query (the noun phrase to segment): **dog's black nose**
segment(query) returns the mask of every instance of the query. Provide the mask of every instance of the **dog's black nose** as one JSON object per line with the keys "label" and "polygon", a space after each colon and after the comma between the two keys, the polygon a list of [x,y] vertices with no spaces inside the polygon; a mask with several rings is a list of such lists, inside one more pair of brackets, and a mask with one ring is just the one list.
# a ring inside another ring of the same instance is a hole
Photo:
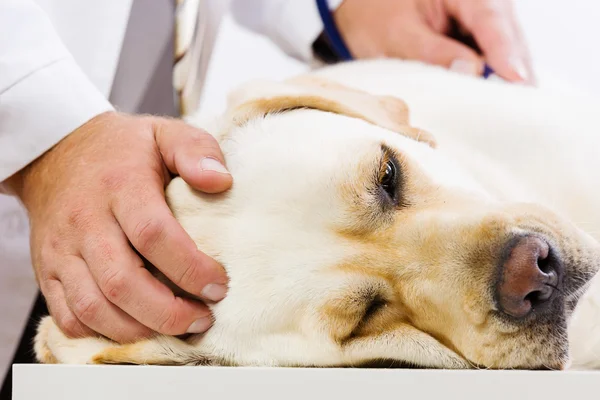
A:
{"label": "dog's black nose", "polygon": [[524,236],[512,241],[506,250],[507,254],[501,266],[500,278],[497,284],[496,291],[498,305],[501,311],[515,318],[522,318],[534,312],[550,300],[556,292],[562,273],[560,264],[551,251],[549,244],[542,239],[534,236]]}

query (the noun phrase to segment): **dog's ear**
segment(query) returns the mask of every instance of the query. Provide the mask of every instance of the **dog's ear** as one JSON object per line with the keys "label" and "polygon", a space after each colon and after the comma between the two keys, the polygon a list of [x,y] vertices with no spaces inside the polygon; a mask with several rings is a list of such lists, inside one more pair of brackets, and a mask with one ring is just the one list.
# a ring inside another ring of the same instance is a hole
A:
{"label": "dog's ear", "polygon": [[361,119],[378,126],[394,131],[418,141],[423,142],[435,148],[435,141],[431,134],[420,129],[410,126],[408,106],[401,100],[390,96],[379,96],[344,86],[335,82],[313,76],[301,76],[283,82],[261,81],[254,81],[233,92],[229,97],[229,116],[235,125],[241,125],[252,119],[264,116],[268,114],[303,108],[320,110]]}

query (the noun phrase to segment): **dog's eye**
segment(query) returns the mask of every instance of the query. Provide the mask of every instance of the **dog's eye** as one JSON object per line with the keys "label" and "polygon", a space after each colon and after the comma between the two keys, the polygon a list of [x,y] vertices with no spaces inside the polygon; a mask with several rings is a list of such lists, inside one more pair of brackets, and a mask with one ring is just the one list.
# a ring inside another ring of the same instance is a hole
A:
{"label": "dog's eye", "polygon": [[389,195],[391,199],[394,199],[396,195],[397,173],[396,167],[392,160],[388,160],[385,165],[380,181],[381,188]]}
{"label": "dog's eye", "polygon": [[402,191],[402,187],[404,182],[404,178],[400,163],[395,153],[385,145],[382,145],[382,152],[378,164],[378,169],[376,172],[377,196],[383,212],[392,210],[404,205],[404,197]]}

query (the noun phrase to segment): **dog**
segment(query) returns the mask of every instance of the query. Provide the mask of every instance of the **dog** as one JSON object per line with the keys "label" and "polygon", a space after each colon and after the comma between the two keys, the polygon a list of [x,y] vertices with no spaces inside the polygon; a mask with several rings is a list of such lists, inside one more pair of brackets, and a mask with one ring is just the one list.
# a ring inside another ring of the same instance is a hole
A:
{"label": "dog", "polygon": [[[201,249],[224,265],[230,278],[228,297],[211,307],[216,320],[208,333],[181,338],[159,336],[123,346],[103,338],[67,338],[48,316],[41,321],[33,348],[41,363],[68,363],[314,367],[388,365],[432,368],[555,369],[600,367],[599,339],[589,336],[600,321],[599,290],[595,277],[600,264],[600,215],[595,211],[600,201],[600,162],[595,154],[600,144],[596,106],[589,101],[549,95],[536,89],[454,74],[441,68],[397,60],[373,60],[339,64],[281,82],[259,81],[248,83],[232,93],[227,111],[215,118],[192,114],[186,120],[216,135],[235,181],[229,192],[212,196],[194,191],[178,177],[166,188],[167,201],[175,216]],[[160,276],[178,295],[186,295]]]}

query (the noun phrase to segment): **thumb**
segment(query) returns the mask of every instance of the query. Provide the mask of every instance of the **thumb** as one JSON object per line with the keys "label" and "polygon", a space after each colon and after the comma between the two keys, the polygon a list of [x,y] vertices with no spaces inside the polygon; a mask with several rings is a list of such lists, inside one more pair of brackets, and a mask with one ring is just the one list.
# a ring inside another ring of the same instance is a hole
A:
{"label": "thumb", "polygon": [[482,58],[472,49],[462,43],[431,30],[426,27],[422,27],[418,33],[418,40],[414,40],[413,50],[409,57],[418,60],[432,64],[445,67],[457,72],[470,75],[479,75],[483,72],[484,64]]}
{"label": "thumb", "polygon": [[198,190],[208,193],[220,193],[230,188],[233,180],[225,165],[225,161],[219,145],[215,138],[204,130],[193,127],[182,121],[163,118],[157,118],[152,121],[157,144],[165,164],[171,173],[181,176],[187,183]]}

